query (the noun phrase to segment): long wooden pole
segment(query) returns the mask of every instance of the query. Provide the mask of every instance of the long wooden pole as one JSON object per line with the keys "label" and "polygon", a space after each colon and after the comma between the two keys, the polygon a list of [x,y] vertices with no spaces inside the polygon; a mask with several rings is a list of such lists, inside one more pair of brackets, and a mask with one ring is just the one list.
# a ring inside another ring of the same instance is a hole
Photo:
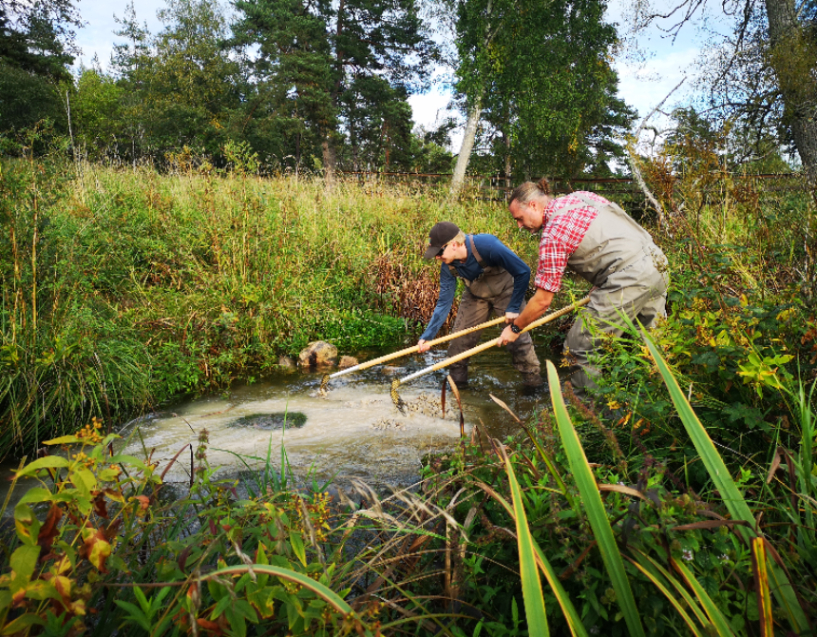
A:
{"label": "long wooden pole", "polygon": [[[499,337],[498,337],[459,354],[439,362],[433,365],[395,381],[395,386],[404,384],[426,374],[446,367],[454,363],[470,357],[476,354],[499,344]],[[552,321],[568,313],[585,305],[590,301],[589,296],[555,312],[549,314],[531,323],[523,329],[521,334]]]}
{"label": "long wooden pole", "polygon": [[[419,345],[417,345],[386,355],[380,357],[331,374],[328,378],[333,379],[354,372],[363,370],[368,368],[418,351]],[[449,341],[470,333],[503,323],[505,319],[503,316],[476,326],[455,332],[445,336],[426,342],[427,345],[432,346]]]}

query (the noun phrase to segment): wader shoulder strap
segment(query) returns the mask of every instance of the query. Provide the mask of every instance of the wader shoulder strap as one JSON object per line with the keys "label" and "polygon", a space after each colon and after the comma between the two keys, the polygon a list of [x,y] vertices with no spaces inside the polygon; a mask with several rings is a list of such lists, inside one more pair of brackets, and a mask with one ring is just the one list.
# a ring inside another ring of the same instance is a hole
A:
{"label": "wader shoulder strap", "polygon": [[594,201],[584,195],[577,193],[572,193],[578,198],[587,205],[598,209],[602,207],[606,207],[611,212],[618,218],[622,220],[627,224],[648,244],[653,244],[653,237],[625,211],[619,206],[613,202],[609,202],[605,205]]}
{"label": "wader shoulder strap", "polygon": [[476,247],[474,242],[473,235],[468,235],[468,240],[469,238],[471,250],[479,266],[484,269],[486,267]]}

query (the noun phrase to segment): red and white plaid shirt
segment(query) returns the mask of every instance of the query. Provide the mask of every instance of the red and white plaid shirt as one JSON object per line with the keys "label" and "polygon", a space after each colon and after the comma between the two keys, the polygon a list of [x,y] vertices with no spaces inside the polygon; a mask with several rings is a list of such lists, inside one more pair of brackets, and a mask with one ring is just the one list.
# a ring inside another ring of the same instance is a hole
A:
{"label": "red and white plaid shirt", "polygon": [[[583,239],[592,221],[596,218],[598,213],[595,208],[587,205],[576,207],[569,211],[554,218],[557,213],[565,207],[584,203],[574,194],[553,199],[544,211],[544,221],[539,251],[539,260],[535,282],[536,287],[555,293],[561,289],[562,279],[569,257],[577,248]],[[609,203],[609,201],[594,193],[582,191],[582,195],[591,200],[604,204]]]}

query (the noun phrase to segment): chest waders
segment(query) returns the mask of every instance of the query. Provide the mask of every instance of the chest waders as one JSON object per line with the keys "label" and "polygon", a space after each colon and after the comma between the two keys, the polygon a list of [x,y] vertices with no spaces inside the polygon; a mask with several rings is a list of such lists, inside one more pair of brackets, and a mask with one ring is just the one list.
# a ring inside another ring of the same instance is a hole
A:
{"label": "chest waders", "polygon": [[[514,286],[513,278],[504,268],[497,266],[486,266],[474,244],[473,235],[468,235],[467,240],[471,251],[483,272],[479,277],[471,281],[461,277],[453,265],[448,266],[454,276],[462,279],[466,286],[459,305],[453,331],[458,331],[478,325],[488,320],[492,312],[498,316],[504,316],[512,295]],[[526,385],[541,385],[540,364],[533,348],[533,344],[529,333],[525,333],[506,348],[511,352],[514,367],[522,373]],[[481,332],[477,331],[451,341],[446,356],[452,357],[474,347],[479,340]],[[449,374],[458,386],[463,387],[467,385],[469,358],[449,366]],[[525,308],[524,299],[519,312]]]}
{"label": "chest waders", "polygon": [[614,203],[602,204],[576,193],[581,202],[564,208],[555,217],[588,204],[599,212],[591,223],[582,241],[568,260],[567,267],[597,287],[591,291],[589,304],[583,309],[567,336],[565,343],[565,354],[571,365],[570,381],[578,396],[586,395],[586,389],[596,387],[593,378],[601,372],[591,365],[588,358],[596,348],[599,338],[605,334],[621,335],[619,311],[638,321],[646,328],[652,327],[658,318],[666,316],[666,296],[668,281],[666,257],[647,231],[639,225],[622,209]]}

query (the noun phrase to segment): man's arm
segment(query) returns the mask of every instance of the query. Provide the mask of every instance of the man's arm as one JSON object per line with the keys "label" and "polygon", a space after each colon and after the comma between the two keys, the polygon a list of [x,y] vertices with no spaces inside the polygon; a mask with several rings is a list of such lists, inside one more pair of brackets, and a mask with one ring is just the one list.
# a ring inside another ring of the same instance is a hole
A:
{"label": "man's arm", "polygon": [[434,338],[451,310],[457,286],[457,281],[456,277],[452,275],[449,268],[446,264],[442,264],[440,271],[440,292],[436,306],[428,325],[426,329],[418,341],[418,350],[421,354],[431,348],[424,343]]}
{"label": "man's arm", "polygon": [[[523,329],[531,323],[541,317],[547,311],[551,304],[555,293],[537,287],[537,291],[528,303],[521,315],[514,320],[514,324]],[[499,345],[503,346],[509,343],[515,342],[519,335],[513,332],[509,324],[503,331],[499,338]]]}

